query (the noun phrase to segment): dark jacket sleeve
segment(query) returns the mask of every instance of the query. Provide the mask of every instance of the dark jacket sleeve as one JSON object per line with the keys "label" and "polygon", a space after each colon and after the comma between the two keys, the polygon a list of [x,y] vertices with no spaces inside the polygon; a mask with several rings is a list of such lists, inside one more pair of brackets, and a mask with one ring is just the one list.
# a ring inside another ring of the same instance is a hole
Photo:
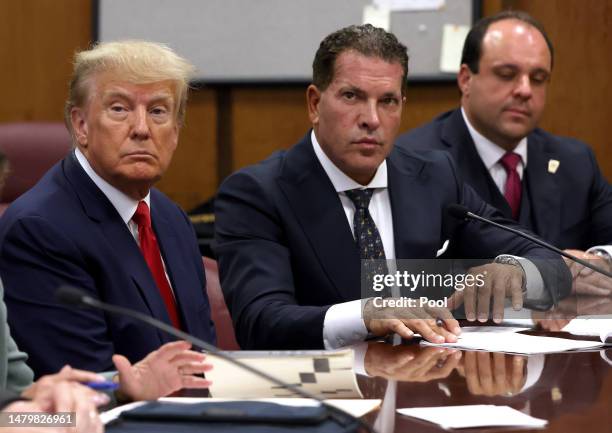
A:
{"label": "dark jacket sleeve", "polygon": [[221,285],[234,322],[238,342],[243,349],[293,348],[316,349],[323,348],[323,323],[328,306],[299,306],[296,297],[290,252],[285,239],[282,220],[276,210],[269,186],[265,187],[256,176],[244,171],[235,174],[226,180],[219,190],[215,205],[216,252],[219,262]]}

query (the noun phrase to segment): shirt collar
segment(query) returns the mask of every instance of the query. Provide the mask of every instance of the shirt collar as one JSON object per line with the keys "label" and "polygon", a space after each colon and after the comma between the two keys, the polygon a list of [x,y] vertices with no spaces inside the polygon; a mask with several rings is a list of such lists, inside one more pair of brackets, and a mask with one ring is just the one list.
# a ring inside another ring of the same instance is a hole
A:
{"label": "shirt collar", "polygon": [[[470,134],[474,142],[476,148],[488,171],[503,157],[506,152],[506,150],[491,141],[478,132],[471,124],[462,106],[461,108],[461,112]],[[521,156],[523,167],[527,167],[527,138],[523,137],[513,151]]]}
{"label": "shirt collar", "polygon": [[358,183],[349,177],[334,164],[325,153],[320,146],[313,129],[311,132],[311,140],[314,151],[325,172],[332,183],[336,192],[343,192],[348,190],[370,188],[387,188],[388,181],[387,176],[387,170],[386,159],[380,164],[372,180],[365,186]]}
{"label": "shirt collar", "polygon": [[[86,173],[112,204],[126,224],[131,220],[137,208],[139,201],[130,197],[109,183],[96,173],[89,163],[87,159],[79,149],[75,147],[75,155],[79,163]],[[144,199],[143,199],[150,208],[150,191]]]}

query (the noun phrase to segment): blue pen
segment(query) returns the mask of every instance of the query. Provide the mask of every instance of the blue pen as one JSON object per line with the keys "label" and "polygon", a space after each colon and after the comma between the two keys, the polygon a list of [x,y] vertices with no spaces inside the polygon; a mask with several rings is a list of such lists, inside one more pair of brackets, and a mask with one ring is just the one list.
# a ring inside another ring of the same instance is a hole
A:
{"label": "blue pen", "polygon": [[110,391],[115,390],[119,388],[119,384],[115,382],[109,381],[102,381],[98,382],[86,382],[82,384],[84,385],[91,388],[92,389],[102,391]]}

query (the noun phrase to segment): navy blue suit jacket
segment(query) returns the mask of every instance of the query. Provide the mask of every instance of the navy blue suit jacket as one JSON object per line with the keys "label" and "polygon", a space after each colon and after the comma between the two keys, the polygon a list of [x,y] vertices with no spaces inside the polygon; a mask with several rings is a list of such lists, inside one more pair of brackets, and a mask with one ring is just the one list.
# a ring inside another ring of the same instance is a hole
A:
{"label": "navy blue suit jacket", "polygon": [[[122,354],[134,363],[173,338],[130,318],[111,316],[96,310],[64,306],[55,300],[54,293],[63,284],[75,286],[106,302],[127,307],[170,323],[163,301],[136,242],[126,225],[108,199],[87,175],[72,153],[54,167],[30,190],[13,203],[0,220],[0,273],[4,283],[8,316],[13,335],[20,348],[29,354],[29,364],[38,376],[58,371],[66,362],[74,367],[96,371],[113,369],[111,357],[114,353]],[[216,341],[206,293],[203,266],[193,229],[184,213],[161,192],[151,189],[151,218],[186,331],[210,342]]]}
{"label": "navy blue suit jacket", "polygon": [[[540,129],[536,129],[527,137],[528,145],[527,164],[523,179],[524,190],[522,207],[529,206],[529,212],[521,211],[520,223],[559,248],[571,248],[585,250],[594,245],[612,244],[612,189],[599,170],[594,154],[588,146],[578,140],[555,136]],[[400,136],[396,142],[399,147],[416,150],[439,149],[447,151],[452,156],[463,179],[486,201],[496,207],[508,218],[512,218],[511,209],[490,175],[478,153],[459,109],[443,114],[427,124]],[[560,162],[556,173],[549,173],[548,166],[549,160],[556,160]]]}
{"label": "navy blue suit jacket", "polygon": [[[278,152],[263,162],[243,169],[229,177],[221,186],[216,201],[216,248],[220,269],[221,284],[234,321],[238,341],[242,348],[276,349],[323,348],[323,320],[330,305],[360,298],[360,259],[359,252],[337,193],[317,158],[308,134],[302,141],[287,151]],[[499,219],[499,213],[480,199],[470,188],[463,188],[449,157],[442,152],[432,151],[419,155],[396,148],[387,159],[389,192],[391,203],[396,259],[434,258],[446,239],[457,246],[457,250],[463,257],[478,258],[496,257],[500,252],[528,256],[555,257],[520,238],[477,223],[458,221],[446,215],[446,205],[462,202],[474,212]],[[563,292],[569,292],[570,277],[566,270],[564,283],[556,288]]]}

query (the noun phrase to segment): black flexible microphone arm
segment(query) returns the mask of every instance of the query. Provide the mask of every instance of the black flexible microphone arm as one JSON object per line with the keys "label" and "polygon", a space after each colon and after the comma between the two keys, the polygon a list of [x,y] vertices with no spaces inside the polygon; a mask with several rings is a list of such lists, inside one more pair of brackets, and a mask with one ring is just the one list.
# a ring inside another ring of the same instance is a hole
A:
{"label": "black flexible microphone arm", "polygon": [[195,346],[210,352],[223,359],[237,366],[285,389],[289,389],[302,397],[317,401],[327,409],[330,417],[343,426],[347,426],[347,419],[358,424],[371,433],[377,433],[368,423],[327,403],[323,399],[300,388],[296,385],[287,383],[277,378],[247,364],[221,351],[213,345],[207,342],[145,314],[123,307],[105,303],[88,295],[80,289],[68,286],[62,286],[56,291],[55,295],[58,300],[65,304],[76,306],[86,306],[99,309],[120,316],[127,316],[146,323],[171,335],[189,342]]}
{"label": "black flexible microphone arm", "polygon": [[496,227],[513,233],[531,241],[539,245],[580,264],[599,273],[608,277],[612,278],[612,273],[604,269],[594,265],[585,260],[581,259],[558,248],[542,240],[516,229],[500,224],[471,212],[464,206],[456,204],[451,204],[446,208],[449,215],[459,219],[474,219]]}

